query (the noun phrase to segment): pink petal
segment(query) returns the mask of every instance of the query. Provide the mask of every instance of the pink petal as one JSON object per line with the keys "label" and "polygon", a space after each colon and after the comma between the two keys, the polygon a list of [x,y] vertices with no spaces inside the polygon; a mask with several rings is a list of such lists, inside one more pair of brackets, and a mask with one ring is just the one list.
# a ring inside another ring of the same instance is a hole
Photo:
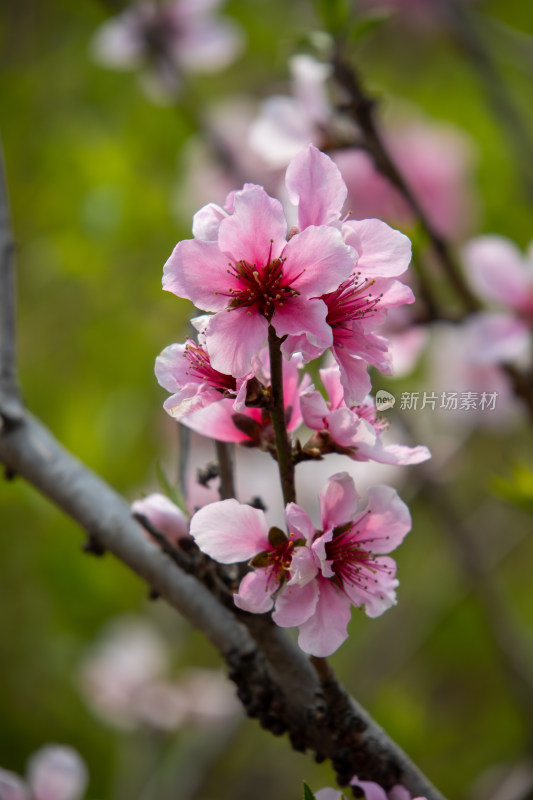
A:
{"label": "pink petal", "polygon": [[387,794],[384,789],[374,782],[364,781],[360,781],[355,775],[350,782],[350,785],[358,787],[364,791],[365,800],[387,800]]}
{"label": "pink petal", "polygon": [[358,582],[353,584],[346,580],[343,584],[343,590],[355,607],[363,606],[367,616],[374,618],[381,615],[392,606],[396,604],[396,589],[399,583],[395,578],[396,570],[396,563],[391,557],[383,556],[372,559],[368,566],[363,564],[358,575]]}
{"label": "pink petal", "polygon": [[508,305],[514,308],[521,308],[527,297],[531,297],[532,288],[526,268],[524,257],[515,244],[506,238],[494,235],[485,235],[472,240],[464,247],[463,254],[465,264],[474,289],[478,291],[484,298]]}
{"label": "pink petal", "polygon": [[321,299],[306,299],[302,297],[294,297],[277,307],[272,320],[272,324],[278,337],[305,334],[313,346],[322,352],[334,343],[331,328],[326,322],[327,312],[327,305]]}
{"label": "pink petal", "polygon": [[367,372],[367,363],[360,358],[352,356],[350,352],[345,348],[337,347],[332,348],[333,354],[340,368],[341,383],[344,389],[345,401],[346,405],[352,406],[362,402],[371,389],[371,383],[370,378]]}
{"label": "pink petal", "polygon": [[88,771],[85,763],[79,754],[71,747],[55,745],[48,745],[37,751],[30,759],[28,763],[28,780],[34,800],[78,800],[84,794],[88,781]]}
{"label": "pink petal", "polygon": [[348,638],[347,627],[350,620],[351,612],[350,600],[330,581],[326,579],[319,579],[319,598],[315,612],[306,622],[299,626],[298,644],[303,651],[318,657],[326,657],[332,654]]}
{"label": "pink petal", "polygon": [[331,409],[335,409],[344,405],[344,392],[341,381],[339,368],[336,364],[332,366],[319,370],[320,377],[325,388],[326,389]]}
{"label": "pink petal", "polygon": [[357,504],[359,497],[352,478],[347,472],[341,472],[330,477],[326,485],[319,493],[319,497],[321,512],[321,523],[324,530],[330,529],[348,522],[353,519],[357,511]]}
{"label": "pink petal", "polygon": [[267,320],[262,316],[245,308],[223,311],[213,316],[210,321],[206,333],[207,346],[210,354],[212,366],[218,371],[240,378],[250,372],[253,357],[264,345],[267,339],[268,325]]}
{"label": "pink petal", "polygon": [[[388,800],[411,800],[411,795],[409,791],[404,787],[400,785],[396,785],[388,792]],[[413,798],[413,800],[425,800],[425,798],[417,797],[419,798]]]}
{"label": "pink petal", "polygon": [[133,512],[146,516],[153,525],[161,532],[174,541],[184,538],[188,538],[189,534],[189,523],[188,519],[180,509],[167,497],[159,493],[153,493],[142,499],[134,501],[131,507]]}
{"label": "pink petal", "polygon": [[259,117],[252,122],[250,129],[250,147],[272,167],[283,167],[307,145],[314,136],[314,129],[313,122],[301,102],[291,97],[278,95],[267,98],[262,104]]}
{"label": "pink petal", "polygon": [[194,214],[192,230],[195,239],[206,241],[218,242],[218,237],[219,227],[222,220],[228,216],[227,212],[215,203],[209,203]]}
{"label": "pink petal", "polygon": [[411,262],[411,243],[407,236],[392,228],[383,221],[376,219],[366,219],[364,220],[352,220],[343,224],[342,229],[343,236],[346,243],[354,247],[359,255],[357,267],[365,277],[384,277],[400,275],[405,272]]}
{"label": "pink petal", "polygon": [[0,768],[0,798],[3,800],[29,800],[28,792],[25,783],[19,776],[12,772]]}
{"label": "pink petal", "polygon": [[301,395],[300,401],[304,423],[309,428],[317,431],[322,430],[326,427],[325,418],[329,415],[329,410],[325,400],[321,393],[315,390],[309,390]]}
{"label": "pink petal", "polygon": [[359,417],[356,413],[347,408],[339,408],[332,412],[329,416],[327,421],[328,425],[328,430],[334,442],[343,447],[363,447],[371,449],[376,445],[377,436],[372,425]]}
{"label": "pink petal", "polygon": [[312,523],[307,514],[302,508],[295,503],[290,503],[286,506],[285,515],[288,529],[291,534],[294,534],[295,538],[304,538],[309,545],[312,541],[316,531],[315,527]]}
{"label": "pink petal", "polygon": [[282,627],[291,627],[300,625],[309,619],[314,612],[318,601],[319,592],[318,583],[315,579],[302,586],[296,585],[285,585],[283,589],[276,599],[275,610],[272,616],[275,623]]}
{"label": "pink petal", "polygon": [[262,551],[270,549],[266,519],[263,512],[250,506],[240,504],[235,498],[209,504],[202,508],[191,518],[190,533],[202,551],[221,563],[234,563],[248,560]]}
{"label": "pink petal", "polygon": [[168,391],[173,392],[180,388],[190,380],[186,373],[188,366],[187,360],[184,356],[186,348],[186,344],[171,344],[165,348],[156,359],[155,364],[155,374],[159,384]]}
{"label": "pink petal", "polygon": [[[233,399],[223,399],[184,417],[179,421],[184,425],[202,435],[224,442],[250,442],[250,437],[236,427],[233,420],[235,413]],[[247,414],[251,410],[247,409],[243,412]]]}
{"label": "pink petal", "polygon": [[294,550],[290,566],[290,579],[287,584],[289,587],[296,586],[302,587],[308,584],[317,575],[319,566],[311,549],[307,546],[299,546]]}
{"label": "pink petal", "polygon": [[238,56],[243,46],[243,37],[240,30],[232,21],[224,19],[204,19],[188,25],[175,43],[175,55],[184,69],[196,72],[214,72],[227,66]]}
{"label": "pink petal", "polygon": [[180,241],[164,266],[163,285],[164,289],[191,301],[200,308],[207,311],[220,311],[228,305],[229,299],[228,295],[229,289],[238,289],[239,285],[235,278],[228,273],[228,258],[219,249],[216,243],[193,239]]}
{"label": "pink petal", "polygon": [[465,340],[465,347],[470,361],[475,364],[487,365],[501,363],[519,358],[528,353],[530,348],[530,326],[523,320],[502,314],[479,312],[469,317],[462,327]]}
{"label": "pink petal", "polygon": [[298,223],[301,230],[311,225],[328,225],[338,220],[347,195],[347,189],[338,168],[330,158],[312,145],[310,145],[293,159],[286,172],[286,184],[291,202],[298,206]]}
{"label": "pink petal", "polygon": [[246,188],[236,193],[234,199],[234,213],[220,223],[218,244],[221,250],[236,261],[243,260],[250,264],[257,264],[263,266],[269,263],[270,257],[277,258],[284,246],[287,227],[282,205],[279,201],[270,197],[261,186],[249,185]]}
{"label": "pink petal", "polygon": [[316,297],[335,290],[353,272],[357,259],[357,251],[345,244],[339,231],[331,227],[323,226],[319,227],[311,226],[292,237],[283,250],[283,257],[286,259],[283,270],[288,282],[304,297]]}
{"label": "pink petal", "polygon": [[354,528],[359,527],[360,531],[357,537],[357,542],[373,553],[389,553],[397,547],[411,528],[411,517],[408,507],[400,498],[395,490],[388,486],[377,486],[370,489],[368,506],[362,514],[354,520]]}
{"label": "pink petal", "polygon": [[220,392],[206,384],[196,383],[189,383],[165,400],[163,407],[172,418],[182,421],[189,415],[201,410],[214,403],[219,402],[222,396]]}
{"label": "pink petal", "polygon": [[277,585],[269,585],[269,572],[265,569],[257,569],[245,575],[240,584],[238,593],[234,595],[234,601],[236,606],[251,613],[267,613],[273,606],[272,591],[277,589]]}
{"label": "pink petal", "polygon": [[356,460],[372,460],[379,463],[395,465],[412,465],[421,463],[431,458],[431,453],[427,447],[423,446],[410,447],[396,444],[383,446],[380,442],[379,445],[370,450],[363,448],[352,457]]}

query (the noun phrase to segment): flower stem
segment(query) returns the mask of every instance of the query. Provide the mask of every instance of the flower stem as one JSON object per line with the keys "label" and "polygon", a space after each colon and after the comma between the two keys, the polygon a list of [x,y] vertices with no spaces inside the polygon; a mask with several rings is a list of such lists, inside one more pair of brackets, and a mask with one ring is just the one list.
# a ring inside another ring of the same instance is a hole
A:
{"label": "flower stem", "polygon": [[281,339],[277,337],[274,329],[270,324],[268,334],[272,395],[272,405],[270,409],[270,413],[274,432],[278,465],[283,495],[285,504],[295,501],[294,468],[294,462],[292,457],[291,446],[287,431],[285,413],[283,393],[283,368],[281,348]]}

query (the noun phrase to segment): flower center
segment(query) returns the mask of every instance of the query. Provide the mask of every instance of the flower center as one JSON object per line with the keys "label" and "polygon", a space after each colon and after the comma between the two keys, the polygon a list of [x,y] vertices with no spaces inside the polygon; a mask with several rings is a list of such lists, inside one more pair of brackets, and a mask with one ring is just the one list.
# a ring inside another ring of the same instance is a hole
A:
{"label": "flower center", "polygon": [[189,361],[189,367],[186,371],[187,374],[203,382],[207,383],[212,387],[223,393],[225,392],[236,393],[236,379],[232,376],[217,371],[211,365],[208,353],[191,339],[187,339],[186,346],[183,356]]}
{"label": "flower center", "polygon": [[333,292],[323,295],[322,298],[328,307],[327,323],[334,328],[346,327],[353,320],[361,319],[375,311],[383,295],[373,296],[369,289],[375,284],[375,279],[361,278],[361,273],[356,273],[345,281]]}
{"label": "flower center", "polygon": [[[361,533],[359,529],[355,530],[353,525],[349,523],[346,526],[341,526],[334,531],[333,539],[325,545],[326,558],[331,562],[331,567],[335,575],[334,579],[341,589],[348,583],[365,591],[371,590],[371,584],[379,584],[377,573],[390,572],[385,566],[375,559],[374,555],[367,545],[371,545],[373,539],[356,539]],[[370,512],[370,510],[357,521],[358,526]]]}
{"label": "flower center", "polygon": [[227,310],[246,307],[252,308],[263,316],[270,322],[277,306],[282,306],[284,302],[298,295],[298,291],[290,286],[283,271],[284,258],[271,259],[272,243],[267,264],[261,267],[242,260],[235,263],[229,262],[228,273],[238,280],[239,289],[230,288],[227,294],[231,299]]}

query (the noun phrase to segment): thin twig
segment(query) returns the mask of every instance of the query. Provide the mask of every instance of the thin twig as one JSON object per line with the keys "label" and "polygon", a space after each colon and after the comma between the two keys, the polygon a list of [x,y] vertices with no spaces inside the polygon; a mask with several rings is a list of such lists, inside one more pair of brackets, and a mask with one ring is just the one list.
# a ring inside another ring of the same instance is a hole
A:
{"label": "thin twig", "polygon": [[236,494],[234,480],[233,445],[215,440],[216,453],[217,457],[220,482],[219,492],[221,499],[235,498]]}
{"label": "thin twig", "polygon": [[348,100],[346,108],[361,130],[364,138],[364,143],[377,168],[401,193],[418,219],[428,238],[444,272],[469,311],[477,310],[480,306],[479,302],[465,282],[446,240],[437,232],[390,155],[375,120],[375,100],[366,93],[355,68],[345,60],[342,43],[337,40],[333,54],[334,75],[339,85],[345,90]]}
{"label": "thin twig", "polygon": [[5,424],[15,424],[23,418],[23,406],[21,400],[16,378],[15,359],[15,289],[14,266],[14,242],[11,231],[8,198],[2,151],[0,145],[0,415]]}
{"label": "thin twig", "polygon": [[272,393],[272,405],[270,409],[270,414],[274,431],[277,458],[284,501],[285,505],[295,501],[294,463],[292,455],[290,442],[287,431],[283,392],[283,365],[281,349],[281,341],[277,336],[273,327],[269,325],[268,335],[271,379]]}

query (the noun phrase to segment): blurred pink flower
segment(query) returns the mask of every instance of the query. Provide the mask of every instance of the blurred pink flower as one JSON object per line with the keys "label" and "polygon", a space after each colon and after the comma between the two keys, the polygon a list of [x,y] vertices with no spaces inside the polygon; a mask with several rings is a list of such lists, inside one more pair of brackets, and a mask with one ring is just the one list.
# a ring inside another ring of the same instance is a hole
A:
{"label": "blurred pink flower", "polygon": [[106,627],[86,656],[80,667],[79,682],[84,697],[90,706],[105,722],[122,729],[133,729],[141,725],[169,732],[185,724],[214,724],[235,714],[238,707],[231,684],[217,670],[191,670],[178,679],[171,680],[168,676],[170,654],[165,643],[155,628],[141,619],[127,617],[116,619]]}
{"label": "blurred pink flower", "polygon": [[[437,232],[455,239],[461,238],[471,230],[476,216],[476,203],[470,177],[472,158],[471,146],[465,136],[455,128],[420,121],[400,124],[385,130],[384,135],[391,157]],[[359,149],[346,149],[335,152],[334,159],[340,169],[348,188],[348,206],[354,219],[376,217],[401,227],[412,225],[414,221],[413,212],[399,191],[377,169],[370,155]]]}
{"label": "blurred pink flower", "polygon": [[70,747],[64,745],[48,744],[37,751],[29,758],[27,766],[27,783],[15,774],[0,768],[0,800],[50,800],[80,800],[86,789],[88,781],[88,771],[85,763],[77,751]]}
{"label": "blurred pink flower", "polygon": [[463,257],[468,279],[474,290],[485,301],[496,304],[503,312],[481,312],[471,315],[464,327],[472,360],[481,364],[494,364],[518,359],[530,353],[533,322],[533,242],[529,247],[525,257],[511,240],[498,235],[484,235],[471,240],[463,247]]}
{"label": "blurred pink flower", "polygon": [[158,530],[166,536],[172,543],[176,543],[181,539],[189,537],[189,518],[166,496],[159,493],[153,493],[141,499],[134,501],[131,507],[134,514],[139,514],[145,516],[153,525]]}
{"label": "blurred pink flower", "polygon": [[103,23],[95,33],[91,47],[93,56],[97,62],[111,69],[124,70],[143,68],[142,83],[152,100],[163,102],[172,100],[179,90],[184,72],[212,72],[220,70],[232,62],[242,49],[242,34],[235,22],[216,16],[216,10],[222,0],[171,0],[167,3],[154,0],[141,0],[118,15]]}

